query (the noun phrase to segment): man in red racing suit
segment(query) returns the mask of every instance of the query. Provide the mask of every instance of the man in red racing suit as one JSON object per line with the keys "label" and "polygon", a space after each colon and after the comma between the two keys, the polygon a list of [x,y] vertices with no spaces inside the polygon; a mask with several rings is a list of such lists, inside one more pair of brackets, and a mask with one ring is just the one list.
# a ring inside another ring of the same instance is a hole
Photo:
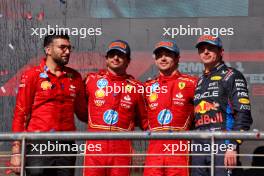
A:
{"label": "man in red racing suit", "polygon": [[[193,103],[194,91],[196,83],[196,78],[188,75],[181,74],[177,69],[179,58],[179,50],[175,42],[176,41],[166,40],[158,43],[155,48],[154,52],[156,64],[159,70],[159,75],[156,79],[148,81],[145,83],[147,108],[150,132],[160,131],[167,132],[183,131],[188,130],[192,119],[193,119]],[[189,175],[188,166],[189,162],[187,154],[188,154],[187,146],[189,142],[185,140],[174,140],[151,140],[148,149],[147,153],[155,156],[150,155],[146,157],[145,165],[148,166],[144,171],[144,176],[185,176]],[[177,166],[186,166],[186,168],[177,168]],[[172,168],[165,167],[167,166],[176,166]],[[164,154],[167,156],[160,156]],[[171,156],[175,154],[177,156]],[[149,166],[154,166],[153,168]]]}
{"label": "man in red racing suit", "polygon": [[[88,131],[93,132],[102,132],[111,131],[122,132],[133,131],[135,123],[136,116],[141,123],[141,128],[146,128],[147,124],[146,114],[146,110],[143,95],[144,88],[142,84],[135,80],[125,72],[130,60],[130,50],[128,45],[125,41],[117,40],[112,42],[111,42],[108,48],[106,56],[107,69],[100,71],[97,73],[89,73],[86,80],[86,93],[88,97]],[[86,146],[86,155],[84,163],[85,166],[98,166],[101,168],[84,168],[84,176],[127,176],[131,173],[129,168],[118,168],[117,166],[129,166],[131,162],[131,156],[132,148],[131,141],[127,140],[88,140]],[[107,154],[100,156],[90,156],[94,154]],[[116,156],[119,154],[129,154],[125,156]],[[113,168],[106,168],[103,166],[113,166]]]}

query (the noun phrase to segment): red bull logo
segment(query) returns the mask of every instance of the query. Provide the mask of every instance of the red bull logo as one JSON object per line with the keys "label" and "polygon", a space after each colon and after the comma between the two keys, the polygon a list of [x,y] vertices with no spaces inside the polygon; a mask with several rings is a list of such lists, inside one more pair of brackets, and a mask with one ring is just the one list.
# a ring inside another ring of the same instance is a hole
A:
{"label": "red bull logo", "polygon": [[214,102],[213,103],[207,102],[203,100],[204,101],[202,101],[196,106],[195,107],[194,112],[196,113],[205,114],[205,113],[210,111],[213,110],[217,110],[219,106],[219,104]]}
{"label": "red bull logo", "polygon": [[223,118],[222,113],[216,113],[214,117],[210,117],[209,115],[201,115],[201,118],[200,119],[196,121],[195,126],[198,127],[198,126],[212,124],[221,123],[223,122]]}

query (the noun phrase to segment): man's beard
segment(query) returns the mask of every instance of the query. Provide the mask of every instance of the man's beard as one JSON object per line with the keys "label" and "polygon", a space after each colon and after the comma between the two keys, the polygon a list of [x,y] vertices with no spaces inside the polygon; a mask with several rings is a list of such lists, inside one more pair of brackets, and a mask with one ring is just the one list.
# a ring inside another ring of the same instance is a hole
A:
{"label": "man's beard", "polygon": [[60,66],[64,66],[68,64],[69,60],[69,58],[66,59],[62,58],[58,58],[60,57],[56,58],[53,58],[54,62],[58,65]]}

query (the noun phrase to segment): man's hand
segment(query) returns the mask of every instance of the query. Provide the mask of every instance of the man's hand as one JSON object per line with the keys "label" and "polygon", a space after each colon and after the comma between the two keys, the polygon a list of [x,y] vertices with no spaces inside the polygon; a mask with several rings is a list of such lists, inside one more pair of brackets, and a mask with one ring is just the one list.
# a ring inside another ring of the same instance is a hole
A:
{"label": "man's hand", "polygon": [[16,168],[12,168],[12,171],[17,174],[21,173],[20,172],[21,160],[21,155],[19,154],[14,154],[11,156],[10,165],[11,163],[11,167],[18,167]]}
{"label": "man's hand", "polygon": [[14,167],[18,167],[16,168],[12,168],[12,171],[17,174],[21,173],[20,172],[21,160],[20,147],[20,143],[19,141],[15,141],[14,143],[13,141],[12,148],[12,153],[10,161],[11,166]]}
{"label": "man's hand", "polygon": [[224,163],[225,167],[229,167],[226,169],[231,169],[235,166],[237,165],[237,151],[233,150],[227,150],[224,157]]}

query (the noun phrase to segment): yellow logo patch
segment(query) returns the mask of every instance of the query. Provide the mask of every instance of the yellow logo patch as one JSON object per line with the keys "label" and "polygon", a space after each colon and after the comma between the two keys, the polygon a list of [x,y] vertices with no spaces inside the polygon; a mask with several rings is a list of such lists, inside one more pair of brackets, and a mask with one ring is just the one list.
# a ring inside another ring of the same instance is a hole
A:
{"label": "yellow logo patch", "polygon": [[212,82],[213,81],[217,81],[222,79],[222,77],[220,76],[215,76],[211,77]]}
{"label": "yellow logo patch", "polygon": [[179,82],[178,86],[180,89],[184,89],[186,84],[184,83],[186,82]]}
{"label": "yellow logo patch", "polygon": [[95,94],[96,98],[103,98],[105,95],[105,91],[103,89],[100,89],[96,90]]}
{"label": "yellow logo patch", "polygon": [[245,98],[240,98],[238,101],[242,104],[249,104],[250,103],[249,99]]}
{"label": "yellow logo patch", "polygon": [[125,87],[125,90],[129,93],[131,93],[133,86],[129,84],[128,83]]}
{"label": "yellow logo patch", "polygon": [[51,89],[52,85],[49,81],[43,81],[41,84],[41,88],[44,90],[46,90]]}
{"label": "yellow logo patch", "polygon": [[151,95],[149,97],[149,101],[152,102],[156,101],[158,98],[158,94],[156,93],[151,93]]}

